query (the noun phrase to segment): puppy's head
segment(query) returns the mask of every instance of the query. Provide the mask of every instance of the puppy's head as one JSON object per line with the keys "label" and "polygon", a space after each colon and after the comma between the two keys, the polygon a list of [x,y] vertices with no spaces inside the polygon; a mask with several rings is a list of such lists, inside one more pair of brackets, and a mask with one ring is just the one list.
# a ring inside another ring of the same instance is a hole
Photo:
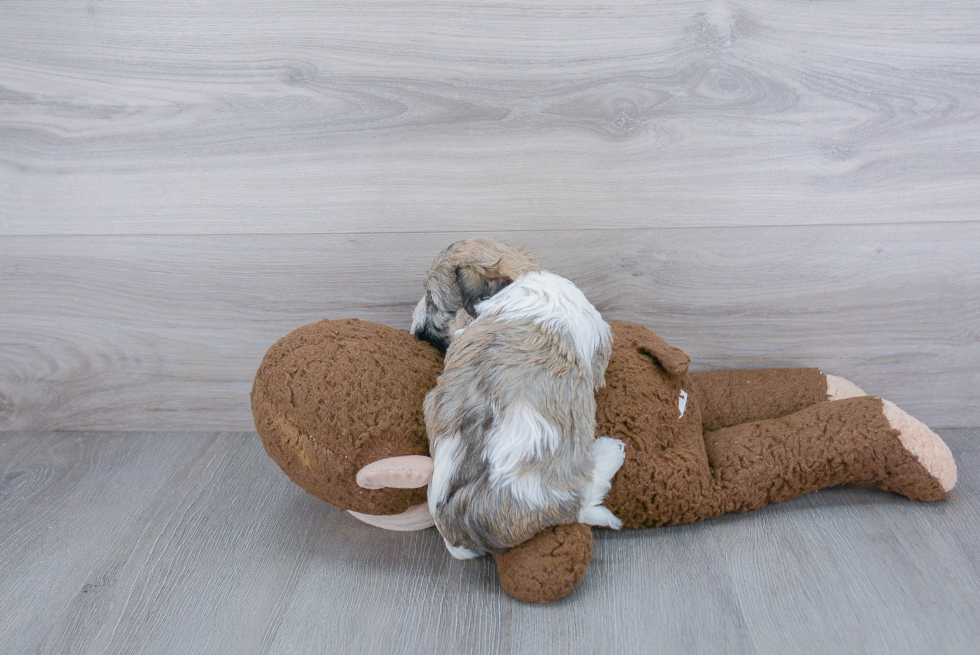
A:
{"label": "puppy's head", "polygon": [[417,338],[427,341],[441,351],[446,351],[456,330],[465,325],[467,317],[476,318],[478,304],[496,294],[523,274],[540,270],[531,260],[533,254],[528,250],[509,246],[495,239],[473,238],[454,243],[436,257],[429,271],[424,285],[426,292],[414,311],[411,331]]}

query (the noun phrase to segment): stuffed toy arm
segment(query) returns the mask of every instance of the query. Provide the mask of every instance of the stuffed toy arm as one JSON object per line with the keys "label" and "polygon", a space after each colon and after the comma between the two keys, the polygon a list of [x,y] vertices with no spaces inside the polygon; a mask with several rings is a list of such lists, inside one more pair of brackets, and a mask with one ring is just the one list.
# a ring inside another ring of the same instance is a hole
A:
{"label": "stuffed toy arm", "polygon": [[[817,368],[779,368],[751,370],[721,370],[688,375],[699,401],[703,430],[711,431],[755,421],[771,419],[787,416],[821,402],[844,399],[866,395],[860,388],[845,379],[823,373]],[[622,323],[614,323],[618,347],[627,351],[635,350],[649,357],[669,376],[679,376],[687,373],[690,359],[684,352],[668,343],[652,332]]]}
{"label": "stuffed toy arm", "polygon": [[494,555],[501,584],[507,593],[521,601],[544,604],[555,601],[571,593],[581,581],[592,558],[593,546],[593,534],[590,526],[580,523],[549,528],[537,534],[534,538],[503,553]]}

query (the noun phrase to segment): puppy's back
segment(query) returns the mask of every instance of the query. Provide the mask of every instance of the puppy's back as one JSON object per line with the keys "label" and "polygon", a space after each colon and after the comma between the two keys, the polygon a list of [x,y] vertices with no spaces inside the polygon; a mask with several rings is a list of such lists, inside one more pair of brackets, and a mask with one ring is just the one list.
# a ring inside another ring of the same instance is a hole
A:
{"label": "puppy's back", "polygon": [[[550,274],[543,274],[559,280],[531,280],[532,284],[522,285],[520,280],[479,306],[480,317],[462,332],[447,352],[445,371],[425,401],[425,416],[436,473],[429,491],[430,509],[451,550],[458,556],[505,550],[529,539],[545,527],[576,522],[593,469],[591,450],[595,429],[595,388],[601,385],[611,343],[609,327],[573,284]],[[593,316],[575,306],[583,302]]]}

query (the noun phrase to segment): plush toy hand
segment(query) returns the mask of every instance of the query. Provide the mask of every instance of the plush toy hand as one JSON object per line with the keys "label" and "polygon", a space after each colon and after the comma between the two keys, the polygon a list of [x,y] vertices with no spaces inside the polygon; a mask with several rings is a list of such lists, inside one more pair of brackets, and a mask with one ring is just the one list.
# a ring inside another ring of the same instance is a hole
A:
{"label": "plush toy hand", "polygon": [[590,526],[580,523],[549,528],[537,534],[534,538],[503,553],[494,555],[501,583],[506,592],[518,600],[536,603],[549,603],[564,597],[573,591],[583,578],[593,554],[593,534]]}
{"label": "plush toy hand", "polygon": [[[356,475],[356,482],[361,488],[368,489],[397,488],[418,488],[426,486],[432,479],[433,461],[431,457],[418,455],[410,455],[380,459],[361,468]],[[393,515],[374,515],[347,510],[352,516],[372,526],[395,531],[411,531],[425,529],[434,525],[427,503],[420,503],[399,514]]]}

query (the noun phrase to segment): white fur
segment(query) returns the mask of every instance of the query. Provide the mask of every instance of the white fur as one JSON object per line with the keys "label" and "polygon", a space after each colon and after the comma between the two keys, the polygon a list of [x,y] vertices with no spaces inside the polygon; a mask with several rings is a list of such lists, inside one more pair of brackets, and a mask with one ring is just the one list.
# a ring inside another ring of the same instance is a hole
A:
{"label": "white fur", "polygon": [[514,474],[506,480],[506,487],[517,498],[534,507],[544,507],[562,501],[572,500],[573,493],[565,490],[549,488],[543,485],[539,474],[535,473]]}
{"label": "white fur", "polygon": [[491,480],[495,482],[510,482],[521,467],[522,461],[556,451],[561,441],[561,436],[556,428],[552,425],[537,411],[526,405],[517,405],[507,409],[498,426],[487,436],[487,450],[484,457],[491,466]]}
{"label": "white fur", "polygon": [[447,496],[450,480],[458,465],[458,452],[461,439],[459,433],[449,437],[443,438],[436,441],[431,454],[433,458],[433,475],[427,489],[427,499],[431,514],[435,517],[437,505],[443,502]]}
{"label": "white fur", "polygon": [[622,441],[608,437],[598,437],[593,444],[593,453],[595,461],[592,480],[586,488],[583,500],[583,504],[579,514],[579,521],[588,525],[603,526],[619,530],[622,526],[622,521],[618,518],[607,508],[601,505],[611,486],[612,478],[622,465],[625,457],[625,449]]}
{"label": "white fur", "polygon": [[[493,316],[505,320],[530,319],[543,328],[569,338],[582,361],[590,364],[600,351],[608,347],[612,338],[609,326],[580,290],[568,280],[550,272],[537,272],[524,275],[492,297],[476,306],[478,320]],[[506,484],[514,494],[533,506],[545,506],[559,497],[567,498],[570,493],[546,488],[537,474],[520,474],[521,465],[527,459],[556,451],[562,436],[540,413],[524,404],[508,409],[499,427],[488,436],[486,458],[492,468],[491,480],[499,484]],[[624,461],[622,442],[605,438],[594,443],[593,450],[596,462],[592,481],[585,491],[579,518],[588,524],[619,528],[623,523],[601,504],[611,484],[611,479]],[[593,381],[595,388],[602,385],[602,379]]]}
{"label": "white fur", "polygon": [[[432,454],[433,460],[433,475],[427,490],[428,509],[431,515],[435,517],[437,505],[445,500],[448,490],[449,482],[459,463],[459,457],[460,435],[457,434],[437,441]],[[455,547],[444,539],[444,543],[452,557],[463,560],[477,558],[485,553],[475,552],[464,547]]]}
{"label": "white fur", "polygon": [[464,560],[477,558],[485,553],[476,552],[463,547],[458,547],[451,545],[444,537],[444,542],[449,552],[454,559]]}
{"label": "white fur", "polygon": [[414,335],[423,324],[426,317],[426,296],[423,296],[417,305],[413,312],[412,319],[412,324],[410,330]]}
{"label": "white fur", "polygon": [[[570,337],[578,354],[584,362],[591,363],[598,352],[608,346],[612,338],[611,329],[581,291],[569,280],[549,272],[534,272],[522,276],[495,295],[477,305],[476,310],[479,317],[495,315],[505,319],[515,319],[528,318],[545,328]],[[601,387],[601,380],[594,382]]]}

